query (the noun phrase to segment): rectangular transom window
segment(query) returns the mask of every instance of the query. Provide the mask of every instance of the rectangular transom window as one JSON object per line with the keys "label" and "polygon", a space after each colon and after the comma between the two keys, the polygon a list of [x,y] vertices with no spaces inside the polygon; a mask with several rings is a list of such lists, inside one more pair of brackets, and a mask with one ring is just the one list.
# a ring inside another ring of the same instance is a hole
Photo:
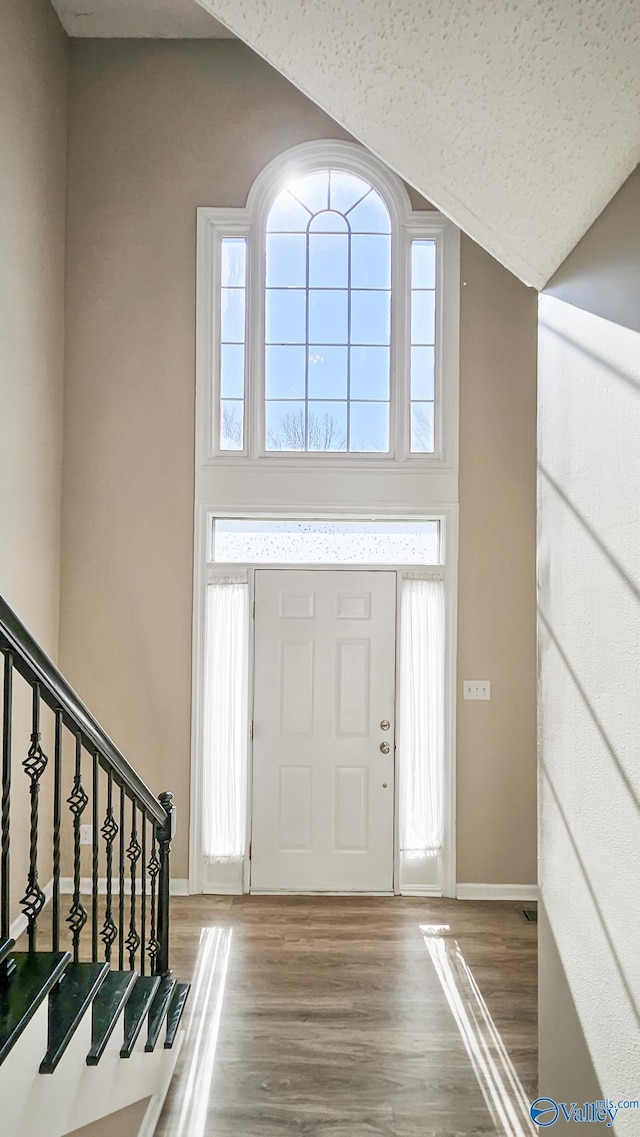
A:
{"label": "rectangular transom window", "polygon": [[213,523],[212,544],[212,560],[219,563],[338,564],[430,565],[440,563],[440,524],[438,520],[371,521],[269,520],[215,519]]}

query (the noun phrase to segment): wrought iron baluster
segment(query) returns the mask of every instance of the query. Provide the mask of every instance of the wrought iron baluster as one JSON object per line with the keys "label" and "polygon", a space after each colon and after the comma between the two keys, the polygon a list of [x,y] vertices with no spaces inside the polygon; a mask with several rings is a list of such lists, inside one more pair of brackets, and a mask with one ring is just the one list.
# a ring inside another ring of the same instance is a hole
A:
{"label": "wrought iron baluster", "polygon": [[[175,829],[175,811],[171,794],[164,793],[158,801],[46,656],[0,595],[0,650],[3,656],[0,776],[1,780],[0,853],[0,942],[10,938],[12,915],[11,894],[11,838],[16,839],[10,816],[12,789],[15,793],[12,765],[20,761],[28,782],[29,802],[29,831],[25,894],[19,900],[27,926],[29,951],[35,952],[40,916],[46,901],[39,875],[45,870],[39,823],[40,793],[49,764],[52,769],[51,815],[46,802],[47,830],[51,823],[52,917],[51,948],[57,953],[69,938],[76,963],[82,956],[96,960],[100,950],[110,964],[118,956],[120,968],[137,966],[136,954],[141,953],[140,968],[143,974],[167,975],[169,966],[169,882],[170,848]],[[14,670],[24,679],[32,694],[30,740],[27,755],[11,753],[15,734],[13,719]],[[72,819],[73,895],[68,905],[61,896],[66,788],[70,791],[66,801]],[[82,871],[88,868],[81,847],[82,820],[92,820],[91,905],[82,894]],[[41,725],[44,705],[51,710],[55,730],[49,759],[43,747]],[[67,730],[75,740],[75,762],[70,778],[67,771]],[[0,991],[4,993],[11,963],[8,957],[0,966]],[[102,866],[106,867],[106,904],[99,900]],[[103,801],[100,786],[101,767],[108,779]],[[130,913],[126,912],[125,894],[131,889]],[[82,933],[91,918],[91,935],[87,927],[85,948]]]}
{"label": "wrought iron baluster", "polygon": [[140,938],[136,925],[136,887],[137,863],[141,855],[141,848],[137,838],[137,810],[135,802],[132,802],[132,810],[131,814],[132,822],[131,836],[127,851],[127,857],[130,863],[130,881],[131,885],[130,908],[130,920],[129,931],[125,943],[129,956],[129,966],[132,971],[135,967],[135,958],[140,945]]}
{"label": "wrought iron baluster", "polygon": [[105,951],[105,961],[111,962],[112,946],[119,932],[113,920],[112,905],[113,883],[112,877],[113,869],[113,847],[119,828],[114,816],[113,803],[113,773],[108,772],[106,817],[101,829],[101,833],[105,842],[106,854],[106,905],[105,918],[101,933],[101,937]]}
{"label": "wrought iron baluster", "polygon": [[60,880],[61,846],[62,775],[62,754],[63,720],[62,710],[58,709],[55,714],[54,774],[53,821],[53,863],[52,922],[52,951],[57,952],[60,948]]}
{"label": "wrought iron baluster", "polygon": [[94,751],[92,761],[92,962],[98,962],[98,906],[99,884],[99,763],[98,752]]}
{"label": "wrought iron baluster", "polygon": [[141,810],[142,830],[141,871],[141,923],[140,938],[141,942],[140,963],[141,976],[145,975],[146,956],[145,955],[146,933],[146,910],[147,906],[146,895],[147,844],[146,832],[147,826],[146,814],[143,807]]}
{"label": "wrought iron baluster", "polygon": [[9,938],[10,924],[10,809],[11,775],[12,725],[13,654],[8,650],[4,657],[3,714],[1,831],[2,841],[1,870],[1,897],[0,938],[4,942]]}
{"label": "wrought iron baluster", "polygon": [[38,917],[44,906],[46,898],[39,884],[37,863],[38,857],[39,799],[40,780],[48,763],[48,759],[41,747],[40,718],[40,686],[37,682],[33,688],[31,741],[27,757],[22,764],[30,782],[30,824],[29,865],[26,892],[20,902],[28,923],[28,947],[30,952],[35,952],[37,923]]}
{"label": "wrought iron baluster", "polygon": [[160,868],[158,898],[158,938],[159,944],[157,964],[159,974],[168,975],[170,971],[169,964],[170,874],[170,857],[171,843],[175,830],[176,814],[173,796],[169,791],[159,794],[159,800],[166,812],[167,818],[166,825],[158,829],[159,854]]}
{"label": "wrought iron baluster", "polygon": [[157,974],[157,960],[159,948],[159,942],[157,936],[157,878],[160,871],[160,862],[157,854],[157,850],[155,826],[152,824],[151,856],[148,865],[148,873],[150,880],[150,932],[148,945],[146,950],[150,961],[150,970],[152,975]]}
{"label": "wrought iron baluster", "polygon": [[124,785],[120,785],[120,814],[119,867],[119,969],[124,971],[124,933],[125,911],[125,802],[126,802]]}
{"label": "wrought iron baluster", "polygon": [[88,803],[88,797],[82,785],[82,773],[81,769],[82,751],[82,743],[80,731],[76,734],[75,767],[72,791],[67,801],[73,816],[73,897],[69,915],[66,920],[71,930],[72,936],[72,945],[74,962],[79,962],[79,947],[80,935],[88,919],[87,912],[81,902],[81,852],[80,827],[82,814]]}

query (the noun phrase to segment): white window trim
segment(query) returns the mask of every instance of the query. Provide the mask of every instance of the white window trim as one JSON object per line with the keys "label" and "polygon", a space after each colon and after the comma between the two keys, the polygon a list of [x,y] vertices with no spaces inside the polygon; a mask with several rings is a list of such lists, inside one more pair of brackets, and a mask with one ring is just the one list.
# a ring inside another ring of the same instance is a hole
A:
{"label": "white window trim", "polygon": [[[391,462],[409,469],[458,472],[458,439],[459,295],[459,230],[438,211],[413,211],[403,183],[385,165],[356,143],[326,140],[299,145],[273,159],[255,179],[244,208],[198,208],[197,215],[196,411],[197,424],[196,459],[198,466],[293,468],[378,468]],[[266,452],[264,445],[264,315],[266,218],[274,198],[289,178],[333,165],[363,177],[383,194],[392,219],[392,374],[396,378],[391,390],[390,451],[385,454],[294,452]],[[244,442],[242,451],[221,451],[219,445],[219,337],[220,241],[228,236],[243,236],[247,241],[246,323],[251,332],[246,336]],[[410,453],[409,343],[410,291],[409,241],[422,238],[435,240],[437,252],[435,414],[434,453]]]}

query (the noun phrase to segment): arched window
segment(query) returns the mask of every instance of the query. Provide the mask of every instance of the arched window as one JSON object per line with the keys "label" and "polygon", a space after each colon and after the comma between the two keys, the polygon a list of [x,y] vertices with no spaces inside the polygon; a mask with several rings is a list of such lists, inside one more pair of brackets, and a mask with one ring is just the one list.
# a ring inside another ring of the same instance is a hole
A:
{"label": "arched window", "polygon": [[199,210],[199,385],[207,384],[211,433],[208,456],[272,460],[313,455],[336,461],[417,460],[451,468],[455,461],[457,366],[457,265],[457,231],[435,210],[412,212],[405,187],[392,173],[360,147],[349,143],[320,143],[301,146],[275,160],[256,180],[245,210]]}
{"label": "arched window", "polygon": [[324,169],[305,175],[280,191],[269,211],[266,228],[265,411],[265,444],[267,451],[389,452],[391,311],[391,221],[388,208],[379,193],[361,177],[338,169]]}

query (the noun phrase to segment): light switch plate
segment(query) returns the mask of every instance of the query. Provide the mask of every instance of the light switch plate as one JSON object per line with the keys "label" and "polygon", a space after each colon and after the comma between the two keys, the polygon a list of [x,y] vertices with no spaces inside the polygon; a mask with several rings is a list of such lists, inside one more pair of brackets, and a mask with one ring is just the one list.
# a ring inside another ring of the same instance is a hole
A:
{"label": "light switch plate", "polygon": [[491,685],[489,680],[465,680],[463,683],[463,696],[465,700],[490,700],[491,696]]}
{"label": "light switch plate", "polygon": [[93,828],[91,824],[85,824],[80,826],[80,845],[91,845],[93,840]]}

